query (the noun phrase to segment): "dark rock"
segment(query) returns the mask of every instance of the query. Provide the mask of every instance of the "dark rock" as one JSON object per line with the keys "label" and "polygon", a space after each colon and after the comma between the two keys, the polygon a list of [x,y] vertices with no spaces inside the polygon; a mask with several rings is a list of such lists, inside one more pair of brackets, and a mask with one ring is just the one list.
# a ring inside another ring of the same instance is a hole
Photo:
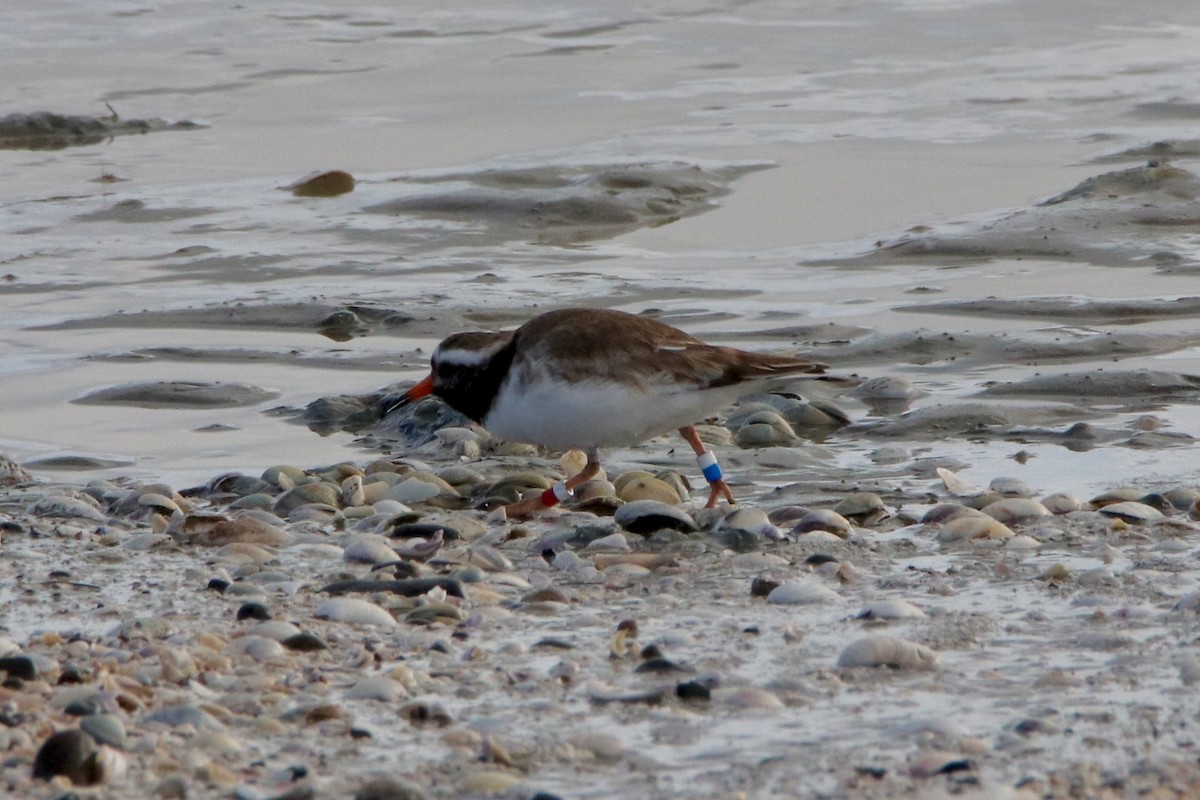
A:
{"label": "dark rock", "polygon": [[250,619],[263,621],[270,620],[272,616],[267,608],[263,604],[255,602],[248,602],[239,607],[235,617],[239,621]]}
{"label": "dark rock", "polygon": [[443,577],[431,577],[384,581],[356,580],[341,581],[330,584],[319,590],[334,595],[354,593],[388,592],[411,597],[420,596],[435,588],[442,588],[448,595],[460,598],[464,597],[462,585],[455,579]]}
{"label": "dark rock", "polygon": [[442,532],[444,542],[462,538],[460,532],[452,527],[430,523],[412,522],[405,522],[393,526],[387,535],[393,538],[423,538],[428,539],[435,535],[438,531]]}
{"label": "dark rock", "polygon": [[99,771],[95,762],[96,745],[92,737],[78,730],[64,730],[53,734],[43,742],[34,759],[32,774],[34,779],[48,781],[59,775],[67,777],[73,784],[81,786],[93,785],[98,779]]}
{"label": "dark rock", "polygon": [[302,632],[286,638],[280,643],[285,647],[291,650],[299,652],[310,652],[329,649],[327,644],[316,635],[308,632]]}
{"label": "dark rock", "polygon": [[37,669],[31,657],[19,655],[0,658],[0,672],[6,673],[9,678],[16,678],[23,681],[32,680],[37,677]]}
{"label": "dark rock", "polygon": [[711,699],[711,691],[709,687],[698,681],[689,681],[680,683],[676,687],[676,694],[681,700],[688,701],[707,701]]}
{"label": "dark rock", "polygon": [[657,657],[646,660],[637,666],[634,671],[636,673],[651,673],[658,674],[681,673],[690,673],[694,671],[692,668],[678,664],[666,658],[661,657]]}
{"label": "dark rock", "polygon": [[766,597],[776,588],[780,585],[780,582],[766,578],[759,577],[752,580],[751,588],[751,597]]}

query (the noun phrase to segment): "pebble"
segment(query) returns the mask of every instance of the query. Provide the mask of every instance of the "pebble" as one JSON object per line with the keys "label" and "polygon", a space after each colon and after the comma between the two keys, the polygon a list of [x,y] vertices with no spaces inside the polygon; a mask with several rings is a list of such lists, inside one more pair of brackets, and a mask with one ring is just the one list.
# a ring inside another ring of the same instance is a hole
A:
{"label": "pebble", "polygon": [[118,748],[124,748],[126,744],[126,728],[119,715],[106,713],[96,713],[82,717],[80,721],[80,729],[89,735],[98,743]]}
{"label": "pebble", "polygon": [[353,563],[378,564],[393,562],[399,559],[397,552],[389,545],[386,538],[377,534],[362,534],[352,537],[345,545],[342,556],[345,561]]}
{"label": "pebble", "polygon": [[97,746],[91,736],[79,730],[64,730],[53,734],[46,739],[39,748],[34,758],[32,770],[33,779],[48,781],[57,776],[65,776],[73,785],[90,786],[102,782],[103,777],[97,761]]}
{"label": "pebble", "polygon": [[222,730],[224,725],[207,712],[193,705],[184,704],[161,708],[149,713],[143,718],[143,722],[152,723],[158,723],[171,727],[190,726],[196,730],[207,731]]}

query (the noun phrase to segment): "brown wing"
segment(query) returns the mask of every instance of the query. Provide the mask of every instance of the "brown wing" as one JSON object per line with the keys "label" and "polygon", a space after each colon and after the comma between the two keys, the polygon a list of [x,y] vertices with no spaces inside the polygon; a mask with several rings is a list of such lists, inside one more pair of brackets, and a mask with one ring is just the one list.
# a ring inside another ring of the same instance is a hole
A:
{"label": "brown wing", "polygon": [[667,379],[699,388],[716,388],[749,380],[803,373],[818,374],[824,372],[825,365],[801,358],[769,355],[710,345],[674,327],[650,318],[609,310],[576,308],[549,312],[533,319],[518,330],[516,336],[523,355],[523,368],[537,366],[568,380],[600,379],[642,386]]}

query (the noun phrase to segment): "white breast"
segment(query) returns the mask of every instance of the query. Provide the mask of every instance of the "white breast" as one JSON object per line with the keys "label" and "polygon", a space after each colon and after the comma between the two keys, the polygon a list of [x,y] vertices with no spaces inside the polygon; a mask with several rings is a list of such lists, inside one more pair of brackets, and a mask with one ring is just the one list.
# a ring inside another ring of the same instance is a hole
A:
{"label": "white breast", "polygon": [[642,391],[635,387],[610,381],[591,381],[576,383],[552,379],[542,374],[531,380],[518,380],[510,373],[483,424],[490,432],[504,439],[538,444],[557,450],[576,448],[627,446],[696,422],[731,403],[739,393],[739,387],[703,390],[677,384],[655,384]]}

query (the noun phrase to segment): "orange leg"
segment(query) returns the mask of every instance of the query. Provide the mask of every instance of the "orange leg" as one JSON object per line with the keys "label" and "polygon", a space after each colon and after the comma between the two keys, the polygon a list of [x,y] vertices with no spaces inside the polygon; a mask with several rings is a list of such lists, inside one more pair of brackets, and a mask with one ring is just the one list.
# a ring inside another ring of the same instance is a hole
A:
{"label": "orange leg", "polygon": [[[548,506],[544,501],[542,492],[534,493],[530,492],[517,503],[505,505],[505,513],[508,518],[527,518],[535,515]],[[587,454],[587,462],[584,468],[574,476],[565,481],[565,487],[568,493],[572,494],[582,484],[594,478],[599,473],[601,466],[599,459],[598,449],[592,447]]]}
{"label": "orange leg", "polygon": [[[730,489],[721,477],[710,482],[710,495],[705,507],[710,508],[715,507],[720,498],[724,497],[730,505],[737,505]],[[690,425],[679,429],[679,433],[692,448],[696,456],[702,456],[709,451],[701,441],[694,425]]]}

